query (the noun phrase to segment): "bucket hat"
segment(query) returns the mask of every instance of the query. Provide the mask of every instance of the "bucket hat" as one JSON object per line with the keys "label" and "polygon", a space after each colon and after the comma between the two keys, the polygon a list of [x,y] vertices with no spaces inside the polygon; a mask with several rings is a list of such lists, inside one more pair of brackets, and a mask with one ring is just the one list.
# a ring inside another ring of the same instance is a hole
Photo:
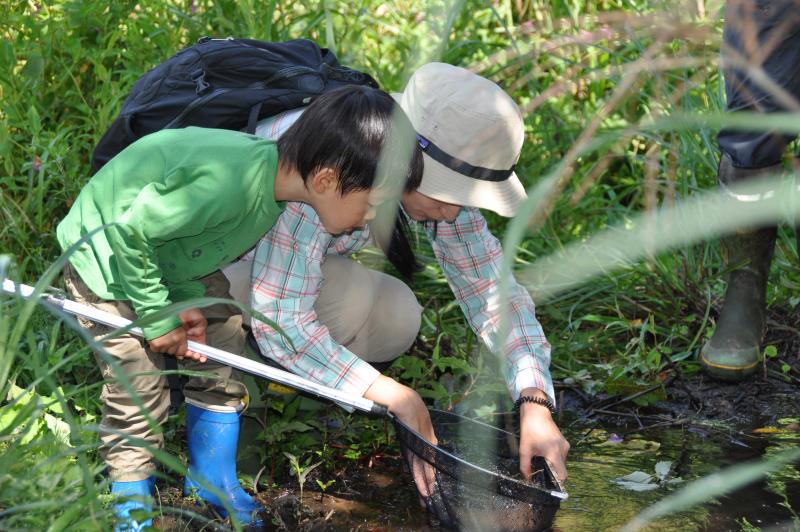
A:
{"label": "bucket hat", "polygon": [[423,151],[424,170],[419,192],[440,201],[470,207],[487,209],[507,217],[513,216],[526,197],[525,190],[514,171],[524,139],[524,127],[521,112],[509,95],[494,83],[465,69],[444,63],[430,63],[423,66],[412,75],[403,93],[393,95],[407,115],[416,131],[419,144]]}

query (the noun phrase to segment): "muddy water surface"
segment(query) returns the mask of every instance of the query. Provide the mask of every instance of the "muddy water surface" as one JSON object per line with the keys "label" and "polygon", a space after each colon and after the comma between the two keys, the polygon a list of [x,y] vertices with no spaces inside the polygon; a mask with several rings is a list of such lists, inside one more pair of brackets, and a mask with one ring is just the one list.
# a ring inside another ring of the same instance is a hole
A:
{"label": "muddy water surface", "polygon": [[[688,481],[707,475],[729,465],[775,453],[800,443],[797,420],[785,419],[773,425],[736,429],[710,424],[684,425],[618,437],[626,428],[571,427],[566,435],[573,443],[568,490],[571,498],[562,504],[554,523],[554,530],[573,531],[616,530],[644,509],[685,484],[677,481],[650,491],[631,491],[612,481],[639,470],[657,478],[654,468],[658,462],[673,462],[668,479]],[[288,486],[263,494],[261,498],[278,516],[279,528],[317,530],[441,530],[420,506],[409,476],[398,458],[386,458],[368,467],[362,466],[346,480],[340,479],[324,493],[307,490],[301,505],[296,487]],[[800,530],[800,468],[790,466],[756,484],[723,497],[716,501],[658,521],[652,530],[745,530],[750,525],[761,529]],[[306,484],[312,489],[314,482]]]}
{"label": "muddy water surface", "polygon": [[[738,431],[710,426],[689,426],[644,432],[618,442],[613,431],[600,429],[573,435],[573,441],[585,440],[575,446],[570,463],[569,500],[562,505],[554,523],[557,530],[611,530],[619,528],[644,509],[686,483],[677,483],[650,491],[635,492],[617,485],[612,480],[640,470],[656,477],[654,466],[660,461],[673,461],[670,478],[677,477],[685,481],[696,479],[717,471],[726,466],[772,454],[800,443],[800,432],[795,431],[790,419],[781,425]],[[661,520],[653,525],[653,530],[745,530],[748,523],[759,528],[774,528],[778,530],[800,530],[796,512],[800,512],[800,468],[790,466],[778,473],[772,474],[763,481],[723,497],[716,501]]]}
{"label": "muddy water surface", "polygon": [[[800,419],[786,416],[786,411],[761,418],[750,418],[746,423],[705,421],[692,417],[679,416],[654,428],[643,429],[630,422],[624,428],[607,420],[563,420],[562,427],[572,445],[567,488],[570,496],[555,516],[554,529],[562,531],[617,530],[640,512],[691,481],[737,463],[771,455],[800,444]],[[271,512],[270,530],[442,530],[420,505],[413,483],[398,452],[390,451],[367,460],[343,463],[333,478],[321,477],[314,472],[308,476],[302,500],[296,480],[287,480],[256,495]],[[800,465],[796,464],[768,476],[762,481],[708,503],[655,522],[651,530],[800,530]],[[657,482],[656,464],[672,462],[664,483],[649,491],[634,491],[613,481],[636,472],[649,475],[652,482]],[[194,502],[181,498],[177,489],[164,489],[161,503],[214,517],[198,509]],[[208,524],[165,517],[159,524],[167,530],[210,530]],[[260,467],[245,462],[239,465],[252,475]],[[323,493],[315,480],[326,482],[336,478]],[[643,417],[640,421],[647,425],[654,420]]]}

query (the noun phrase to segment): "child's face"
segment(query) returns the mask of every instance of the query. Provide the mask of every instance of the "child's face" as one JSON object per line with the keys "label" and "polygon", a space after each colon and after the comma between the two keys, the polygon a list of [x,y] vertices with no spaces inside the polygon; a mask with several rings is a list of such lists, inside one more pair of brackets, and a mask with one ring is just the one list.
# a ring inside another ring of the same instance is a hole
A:
{"label": "child's face", "polygon": [[337,187],[338,178],[333,174],[323,170],[311,179],[311,189],[314,193],[310,201],[311,205],[317,213],[326,231],[334,235],[349,233],[358,229],[363,229],[365,225],[377,215],[377,208],[388,201],[397,200],[400,194],[390,185],[370,189],[354,190],[342,195]]}
{"label": "child's face", "polygon": [[322,198],[314,207],[327,232],[336,235],[349,232],[363,228],[367,221],[374,216],[374,212],[369,203],[370,190],[362,190],[352,191],[345,194],[339,194],[337,190],[335,195]]}
{"label": "child's face", "polygon": [[367,222],[375,218],[376,214],[376,207],[387,200],[390,194],[386,191],[382,191],[378,189],[363,189],[341,194],[337,188],[338,180],[335,176],[321,177],[319,175],[312,178],[311,189],[313,193],[310,203],[317,213],[326,231],[334,235],[346,233],[363,228]]}

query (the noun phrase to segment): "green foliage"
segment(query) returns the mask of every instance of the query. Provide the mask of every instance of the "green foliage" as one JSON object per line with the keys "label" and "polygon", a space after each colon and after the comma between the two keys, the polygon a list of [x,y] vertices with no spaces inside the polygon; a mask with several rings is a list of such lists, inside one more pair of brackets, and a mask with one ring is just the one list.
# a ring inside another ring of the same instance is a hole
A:
{"label": "green foliage", "polygon": [[[400,91],[410,73],[421,64],[435,59],[471,68],[496,82],[513,95],[525,114],[526,140],[517,169],[526,186],[535,187],[552,177],[559,186],[545,217],[534,224],[487,215],[491,230],[500,237],[516,229],[513,266],[520,269],[608,228],[623,232],[635,217],[715,187],[716,151],[713,128],[699,118],[722,108],[723,94],[716,63],[721,28],[714,5],[694,1],[687,11],[660,0],[547,1],[401,0],[397,2],[314,0],[304,2],[205,0],[90,2],[60,0],[52,2],[5,2],[0,5],[0,251],[0,276],[31,282],[43,275],[60,254],[53,231],[90,175],[90,151],[115,116],[136,79],[149,68],[205,35],[270,39],[309,38],[334,49],[343,63],[371,72],[387,90]],[[100,379],[85,340],[63,323],[73,323],[0,295],[0,529],[108,529],[109,518],[96,447]],[[724,272],[716,244],[707,242],[649,256],[638,263],[606,273],[538,304],[537,314],[552,346],[552,374],[587,393],[633,394],[657,386],[672,371],[696,372],[695,353],[712,331]],[[509,406],[501,368],[469,328],[426,242],[418,248],[426,267],[413,286],[425,311],[418,345],[393,365],[392,375],[415,388],[432,405],[489,416]],[[392,444],[392,431],[385,421],[353,416],[300,397],[272,392],[250,383],[256,402],[249,413],[261,426],[255,444],[242,451],[268,468],[270,481],[290,470],[285,453],[322,463],[321,470],[334,471],[337,459],[361,460]],[[798,295],[792,235],[782,230],[769,295],[770,304],[780,305]],[[166,468],[182,474],[180,430],[167,427]],[[673,117],[698,117],[696,124],[656,128],[646,126]],[[656,401],[663,389],[636,398],[641,403]],[[765,350],[766,361],[779,359],[778,346]],[[789,380],[794,370],[784,363],[780,369]],[[40,288],[53,280],[53,269]]]}
{"label": "green foliage", "polygon": [[[472,66],[504,86],[526,110],[527,143],[518,168],[529,185],[567,154],[583,129],[608,105],[626,70],[652,46],[654,59],[674,59],[675,68],[642,73],[637,91],[630,91],[607,111],[599,131],[625,131],[643,120],[681,110],[693,112],[719,108],[720,94],[713,53],[704,42],[688,38],[692,19],[678,19],[673,40],[655,36],[645,16],[666,7],[654,2],[548,3],[536,1],[487,4],[478,1],[371,3],[318,1],[303,3],[206,1],[119,3],[64,2],[46,5],[16,3],[4,5],[1,83],[4,105],[0,120],[0,147],[5,173],[0,201],[2,249],[15,258],[22,279],[36,277],[57,254],[53,229],[87,178],[90,150],[115,115],[135,79],[148,68],[204,35],[243,35],[274,40],[307,37],[334,47],[343,62],[372,72],[387,89],[399,90],[417,63],[433,59],[438,49],[444,61]],[[554,372],[563,379],[586,369],[597,384],[629,375],[634,381],[651,382],[669,360],[686,358],[685,342],[707,324],[688,320],[709,302],[703,290],[707,270],[718,260],[712,247],[656,259],[650,266],[608,276],[537,309],[554,350]],[[679,130],[656,134],[629,133],[608,147],[605,154],[590,154],[576,159],[574,175],[538,236],[521,241],[518,262],[521,266],[560,247],[563,242],[583,238],[653,203],[641,183],[649,158],[663,165],[655,183],[655,200],[666,200],[714,185],[712,131]],[[417,368],[409,359],[398,364],[429,399],[446,406],[457,400],[464,386],[484,375],[488,383],[497,377],[496,369],[474,359],[476,345],[437,268],[432,267],[417,284],[420,296],[434,301],[426,311],[425,348],[446,352],[443,359]],[[605,21],[602,14],[620,11],[630,27]],[[500,235],[505,221],[490,215],[491,226]],[[696,56],[707,60],[711,67],[688,66]],[[538,102],[537,97],[548,90],[553,96]],[[647,327],[624,326],[639,320]]]}
{"label": "green foliage", "polygon": [[310,460],[306,460],[304,464],[300,464],[300,459],[291,453],[285,452],[283,453],[289,461],[291,474],[297,478],[297,482],[299,486],[300,496],[299,495],[300,505],[297,512],[301,511],[303,498],[304,487],[308,474],[322,464],[322,462],[317,462],[311,465]]}
{"label": "green foliage", "polygon": [[654,469],[654,475],[649,474],[642,471],[636,471],[625,476],[613,480],[614,483],[625,489],[638,492],[645,491],[649,491],[665,487],[670,484],[676,484],[684,481],[679,477],[675,478],[671,475],[673,463],[670,461],[660,461],[655,464]]}
{"label": "green foliage", "polygon": [[[78,349],[71,340],[62,344],[60,323],[49,323],[50,330],[33,328],[42,326],[42,316],[33,313],[34,303],[25,303],[0,295],[0,372],[5,377],[0,384],[0,505],[0,527],[4,529],[43,529],[46,522],[56,530],[71,527],[93,530],[101,530],[110,517],[98,495],[103,483],[98,476],[100,469],[94,450],[96,446],[94,402],[84,402],[87,393],[97,392],[85,383],[76,383],[69,378],[59,382],[58,370],[75,363],[75,354],[86,356],[88,348]],[[10,263],[7,258],[0,257],[0,280],[6,278]],[[69,349],[77,352],[67,356]]]}
{"label": "green foliage", "polygon": [[800,457],[800,449],[795,447],[775,454],[766,460],[735,465],[726,469],[690,483],[677,492],[663,499],[656,504],[642,512],[629,522],[622,530],[627,531],[641,530],[649,523],[661,517],[675,513],[712,499],[746,485],[770,473],[782,470],[784,465],[796,462]]}

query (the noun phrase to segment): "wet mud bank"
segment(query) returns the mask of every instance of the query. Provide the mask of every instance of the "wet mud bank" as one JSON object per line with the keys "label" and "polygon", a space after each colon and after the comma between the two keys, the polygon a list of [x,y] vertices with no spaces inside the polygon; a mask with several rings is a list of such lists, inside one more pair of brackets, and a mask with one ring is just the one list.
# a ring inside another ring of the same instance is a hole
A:
{"label": "wet mud bank", "polygon": [[[295,479],[287,479],[268,489],[261,489],[254,495],[267,510],[265,516],[267,523],[261,530],[278,531],[321,531],[326,530],[361,531],[395,530],[404,531],[432,531],[441,529],[436,522],[431,520],[417,497],[411,478],[399,456],[384,456],[379,460],[363,464],[356,464],[337,472],[335,480],[323,492],[315,481],[320,481],[323,485],[331,480],[313,472],[307,477],[302,494]],[[184,497],[178,487],[173,486],[160,489],[162,515],[153,523],[157,528],[170,531],[229,530],[231,524],[189,497]]]}
{"label": "wet mud bank", "polygon": [[[565,503],[556,519],[556,530],[591,530],[593,526],[612,529],[622,526],[638,513],[686,483],[733,465],[763,459],[800,445],[800,387],[794,376],[797,366],[796,356],[769,359],[755,375],[741,383],[719,383],[699,374],[688,376],[681,374],[665,376],[663,386],[647,387],[622,397],[597,396],[590,399],[569,387],[562,387],[564,408],[562,426],[572,444],[570,464],[570,500]],[[655,524],[654,530],[753,530],[757,529],[800,530],[800,465],[796,464],[768,475],[758,482]],[[657,486],[639,486],[614,482],[636,472],[646,473]],[[654,469],[659,462],[669,462],[669,479],[680,479],[672,485],[660,481]],[[661,399],[646,405],[637,405],[637,400],[656,390],[663,395]]]}

